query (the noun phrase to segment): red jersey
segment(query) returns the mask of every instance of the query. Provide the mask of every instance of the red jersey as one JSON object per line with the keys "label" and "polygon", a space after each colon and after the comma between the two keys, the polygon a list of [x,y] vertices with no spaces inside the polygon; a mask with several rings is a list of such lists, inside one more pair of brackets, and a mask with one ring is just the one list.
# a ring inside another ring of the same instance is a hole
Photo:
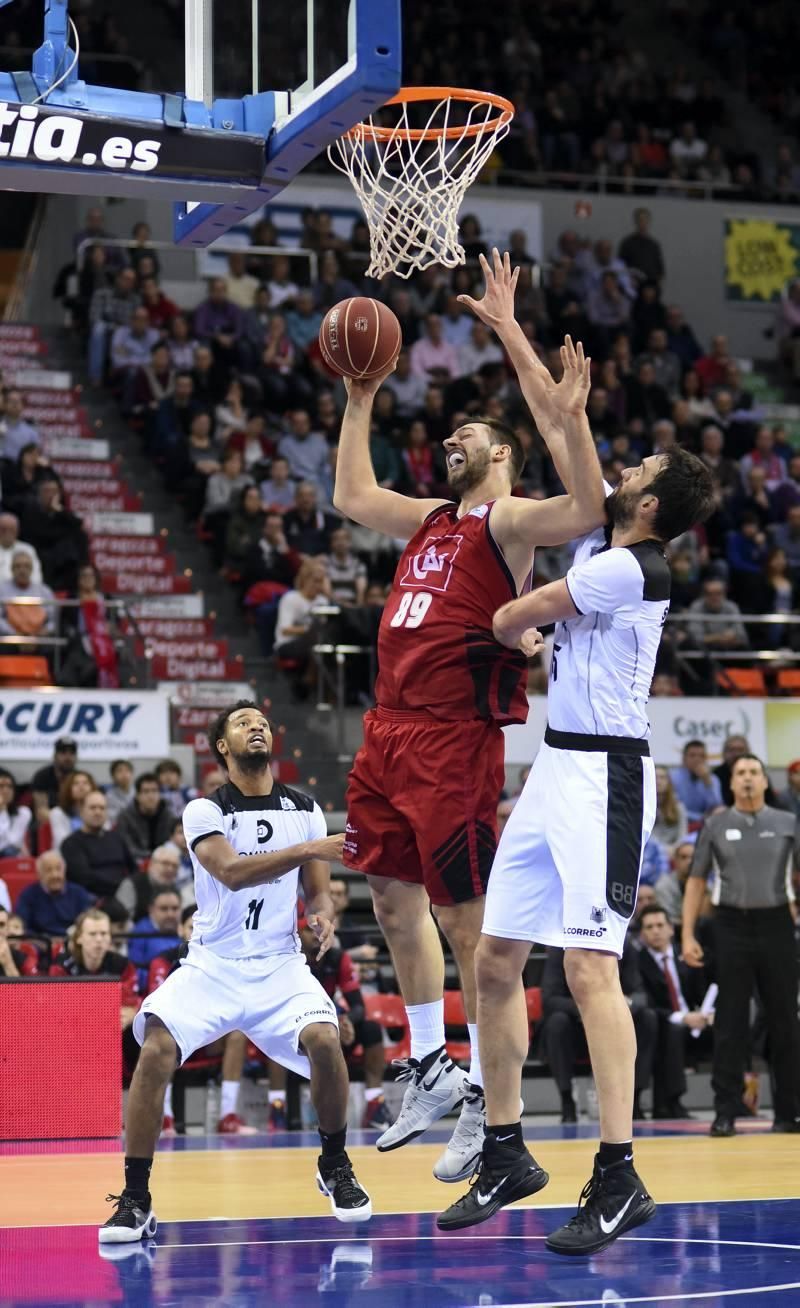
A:
{"label": "red jersey", "polygon": [[410,540],[400,560],[382,618],[378,640],[379,673],[376,685],[376,701],[380,707],[409,711],[422,710],[445,720],[492,719],[500,724],[525,722],[528,710],[526,695],[527,663],[522,653],[501,646],[492,635],[493,614],[502,605],[517,596],[515,581],[490,530],[491,502],[474,508],[459,519],[457,504],[447,504],[433,511]]}

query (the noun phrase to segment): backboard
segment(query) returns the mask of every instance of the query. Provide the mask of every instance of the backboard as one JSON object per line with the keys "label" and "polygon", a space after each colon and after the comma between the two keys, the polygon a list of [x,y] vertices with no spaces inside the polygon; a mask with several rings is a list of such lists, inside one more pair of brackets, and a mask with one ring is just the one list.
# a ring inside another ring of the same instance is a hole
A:
{"label": "backboard", "polygon": [[[332,142],[395,94],[401,83],[401,0],[289,0],[278,6],[274,0],[185,0],[185,61],[174,77],[182,93],[133,91],[85,83],[80,76],[80,53],[66,0],[44,0],[44,40],[33,56],[31,71],[0,72],[0,189],[105,196],[164,196],[175,200],[174,234],[177,245],[206,246],[236,223],[266,204]],[[3,7],[14,0],[0,0],[0,41],[2,45]]]}

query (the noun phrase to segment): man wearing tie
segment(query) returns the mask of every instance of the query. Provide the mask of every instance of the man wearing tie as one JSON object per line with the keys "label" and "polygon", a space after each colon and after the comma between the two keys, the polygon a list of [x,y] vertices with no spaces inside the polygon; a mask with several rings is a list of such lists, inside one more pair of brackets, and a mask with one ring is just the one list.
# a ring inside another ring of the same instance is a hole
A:
{"label": "man wearing tie", "polygon": [[[689,969],[679,958],[674,942],[674,929],[665,911],[656,905],[642,910],[639,965],[642,984],[659,1021],[654,1071],[653,1119],[688,1119],[690,1115],[680,1100],[686,1089],[684,1065],[690,1032],[702,1033],[710,1028],[713,1017],[695,1008],[702,998],[703,974]],[[690,1051],[695,1058],[703,1051],[695,1046]],[[700,1043],[692,1037],[692,1046]]]}

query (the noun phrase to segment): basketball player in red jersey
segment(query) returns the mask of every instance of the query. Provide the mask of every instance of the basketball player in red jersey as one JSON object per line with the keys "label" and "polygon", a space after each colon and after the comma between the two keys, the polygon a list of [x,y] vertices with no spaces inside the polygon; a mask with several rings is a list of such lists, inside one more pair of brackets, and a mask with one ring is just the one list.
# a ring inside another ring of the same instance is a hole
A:
{"label": "basketball player in red jersey", "polygon": [[[568,338],[562,352],[564,375],[558,386],[538,360],[513,315],[517,274],[495,249],[492,262],[481,260],[487,286],[483,300],[462,299],[497,333],[515,367],[522,390],[568,494],[540,502],[511,495],[525,461],[516,433],[498,421],[476,417],[445,440],[449,486],[456,500],[410,498],[378,486],[368,452],[373,397],[394,367],[371,381],[351,381],[338,452],[334,504],[347,518],[406,541],[379,630],[376,708],[366,714],[364,743],[350,773],[344,863],[367,874],[376,915],[390,950],[408,1014],[412,1055],[401,1077],[409,1081],[400,1115],[377,1143],[381,1152],[403,1146],[463,1100],[459,1123],[433,1174],[451,1183],[470,1175],[482,1148],[485,1110],[477,1040],[474,956],[481,930],[485,892],[496,846],[496,811],[504,776],[503,724],[526,721],[526,658],[494,641],[491,628],[495,609],[528,588],[535,546],[562,544],[604,522],[604,495],[599,464],[587,424],[575,424],[569,448],[564,431],[565,414],[584,410],[589,389],[589,362]],[[471,1066],[466,1076],[446,1054],[443,1005],[444,961],[436,923],[449,941],[459,971],[470,1034]]]}

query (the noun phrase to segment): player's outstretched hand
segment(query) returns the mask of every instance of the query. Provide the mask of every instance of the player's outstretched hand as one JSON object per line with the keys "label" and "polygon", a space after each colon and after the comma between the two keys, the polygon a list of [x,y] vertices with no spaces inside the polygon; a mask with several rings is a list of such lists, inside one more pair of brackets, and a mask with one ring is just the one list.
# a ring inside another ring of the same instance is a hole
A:
{"label": "player's outstretched hand", "polygon": [[346,836],[342,833],[337,835],[330,835],[311,842],[309,847],[308,858],[318,859],[326,861],[341,861]]}
{"label": "player's outstretched hand", "polygon": [[530,628],[523,632],[518,643],[518,647],[527,659],[532,659],[541,653],[544,647],[544,638],[539,630],[535,628]]}
{"label": "player's outstretched hand", "polygon": [[564,416],[578,416],[584,413],[591,385],[591,359],[585,356],[582,342],[574,343],[568,334],[560,350],[563,368],[562,378],[550,393],[551,404]]}
{"label": "player's outstretched hand", "polygon": [[458,301],[464,304],[486,324],[496,330],[500,329],[504,323],[514,322],[514,296],[520,269],[512,269],[508,251],[501,257],[496,247],[492,249],[492,264],[482,253],[479,257],[480,263],[485,279],[485,294],[481,300],[476,300],[467,295],[458,295]]}
{"label": "player's outstretched hand", "polygon": [[317,959],[321,958],[331,947],[335,939],[335,931],[333,922],[320,914],[312,914],[307,917],[307,922],[319,942],[319,949],[317,955]]}
{"label": "player's outstretched hand", "polygon": [[382,373],[374,377],[365,379],[350,378],[346,376],[342,377],[349,399],[368,398],[372,399],[388,377],[395,371],[400,351]]}

